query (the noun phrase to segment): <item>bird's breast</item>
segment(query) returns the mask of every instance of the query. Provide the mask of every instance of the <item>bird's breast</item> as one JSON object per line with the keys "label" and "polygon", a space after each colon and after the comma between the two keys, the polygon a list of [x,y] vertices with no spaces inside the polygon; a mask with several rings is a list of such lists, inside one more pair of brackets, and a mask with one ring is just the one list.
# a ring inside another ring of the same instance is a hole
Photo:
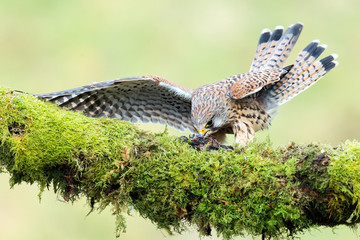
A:
{"label": "bird's breast", "polygon": [[233,101],[228,103],[229,115],[229,122],[242,121],[246,122],[251,124],[255,132],[256,131],[266,129],[269,125],[271,120],[269,115],[257,104],[252,104],[241,102],[233,102]]}

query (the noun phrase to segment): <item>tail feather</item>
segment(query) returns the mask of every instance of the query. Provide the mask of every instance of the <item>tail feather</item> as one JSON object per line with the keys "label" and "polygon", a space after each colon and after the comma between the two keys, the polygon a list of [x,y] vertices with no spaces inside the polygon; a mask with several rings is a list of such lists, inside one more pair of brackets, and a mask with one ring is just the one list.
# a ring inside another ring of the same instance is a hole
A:
{"label": "tail feather", "polygon": [[279,41],[274,50],[271,54],[268,61],[264,64],[263,69],[272,68],[282,68],[289,55],[293,49],[293,48],[299,37],[303,26],[301,23],[296,23],[298,24],[293,25],[286,30],[282,37]]}
{"label": "tail feather", "polygon": [[271,68],[282,68],[285,62],[292,50],[297,40],[300,35],[303,25],[301,22],[296,24],[292,25],[283,33],[283,27],[279,26],[270,34],[270,30],[266,29],[261,33],[258,45],[252,65],[251,64],[250,72],[254,72],[263,70]]}
{"label": "tail feather", "polygon": [[312,67],[311,71],[308,71],[307,77],[305,74],[304,78],[307,79],[301,84],[291,89],[290,88],[288,92],[282,92],[280,96],[278,102],[281,105],[290,100],[314,84],[320,79],[328,72],[335,67],[338,63],[339,62],[334,61],[326,65],[323,65],[319,62],[315,63]]}
{"label": "tail feather", "polygon": [[267,94],[272,97],[276,97],[294,84],[300,84],[300,82],[296,80],[302,72],[306,71],[316,59],[325,49],[325,45],[318,46],[319,40],[314,40],[303,50],[299,53],[291,70],[279,81],[271,88]]}
{"label": "tail feather", "polygon": [[289,81],[284,84],[287,87],[285,89],[275,96],[275,99],[279,105],[281,105],[288,101],[314,84],[320,79],[328,72],[336,66],[338,62],[332,62],[336,59],[337,55],[333,54],[321,60],[311,64],[311,65],[306,68],[299,68],[298,70]]}
{"label": "tail feather", "polygon": [[323,53],[327,46],[326,44],[319,45],[319,40],[315,40],[299,53],[292,68],[289,70],[281,80],[277,82],[261,93],[260,98],[264,108],[270,115],[274,114],[279,106],[290,100],[311,86],[315,83],[339,63],[333,60],[337,59],[337,54],[332,54],[320,60],[316,61],[317,58]]}
{"label": "tail feather", "polygon": [[333,61],[337,58],[337,54],[333,54],[329,56],[316,62],[312,65],[301,75],[302,81],[299,81],[299,82],[296,87],[295,87],[288,89],[288,92],[283,92],[283,95],[278,101],[280,105],[288,101],[314,84],[339,63],[335,61]]}
{"label": "tail feather", "polygon": [[269,29],[264,29],[261,33],[257,47],[254,59],[251,66],[250,71],[251,72],[255,72],[260,70],[261,64],[264,60],[264,58],[268,56],[276,45],[278,41],[281,37],[283,32],[283,27],[279,26],[274,30],[272,34]]}
{"label": "tail feather", "polygon": [[261,70],[263,64],[266,63],[269,57],[274,50],[282,36],[283,32],[283,27],[281,26],[277,26],[273,32],[272,31],[271,36],[266,44],[266,45],[265,49],[261,52],[260,53],[256,62],[255,62],[257,65],[257,70],[253,70],[256,71]]}

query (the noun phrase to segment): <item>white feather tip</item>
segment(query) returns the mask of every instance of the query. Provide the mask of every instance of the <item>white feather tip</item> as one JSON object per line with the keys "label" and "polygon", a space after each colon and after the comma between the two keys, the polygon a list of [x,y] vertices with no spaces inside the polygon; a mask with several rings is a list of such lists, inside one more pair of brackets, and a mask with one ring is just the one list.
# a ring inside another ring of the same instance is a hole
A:
{"label": "white feather tip", "polygon": [[267,28],[266,28],[262,30],[261,34],[268,32],[271,32],[271,30]]}
{"label": "white feather tip", "polygon": [[336,53],[330,55],[335,59],[339,58],[338,57],[338,54],[334,54]]}

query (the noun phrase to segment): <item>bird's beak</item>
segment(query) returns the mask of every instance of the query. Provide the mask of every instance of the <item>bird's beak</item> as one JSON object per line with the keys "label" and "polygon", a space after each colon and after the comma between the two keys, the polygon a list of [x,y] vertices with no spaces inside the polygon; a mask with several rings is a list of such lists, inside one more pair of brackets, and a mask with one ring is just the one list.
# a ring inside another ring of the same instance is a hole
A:
{"label": "bird's beak", "polygon": [[201,129],[197,130],[199,134],[200,133],[202,135],[203,135],[207,132],[206,129],[202,128],[204,129]]}

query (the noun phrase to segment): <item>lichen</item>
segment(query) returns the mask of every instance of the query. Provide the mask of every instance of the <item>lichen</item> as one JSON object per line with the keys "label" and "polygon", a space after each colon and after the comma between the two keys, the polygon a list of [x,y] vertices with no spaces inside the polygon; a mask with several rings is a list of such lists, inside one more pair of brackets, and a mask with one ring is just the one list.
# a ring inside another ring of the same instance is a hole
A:
{"label": "lichen", "polygon": [[56,106],[39,100],[34,96],[16,93],[4,88],[0,88],[0,171],[7,171],[11,174],[10,182],[12,186],[21,182],[36,183],[40,186],[40,192],[51,186],[68,201],[74,201],[83,195],[87,198],[90,207],[102,210],[110,205],[116,218],[118,232],[122,231],[125,226],[123,215],[131,206],[142,216],[149,219],[160,228],[173,232],[182,232],[189,224],[197,226],[201,235],[209,235],[213,229],[226,239],[245,234],[262,235],[267,238],[286,238],[309,228],[323,225],[332,227],[343,223],[352,226],[359,222],[360,199],[360,145],[358,141],[348,142],[335,148],[321,144],[291,144],[274,148],[269,141],[251,143],[247,147],[233,150],[205,151],[197,151],[182,140],[174,138],[166,133],[152,134],[140,130],[130,123],[111,119],[90,119],[81,114],[63,110]]}

